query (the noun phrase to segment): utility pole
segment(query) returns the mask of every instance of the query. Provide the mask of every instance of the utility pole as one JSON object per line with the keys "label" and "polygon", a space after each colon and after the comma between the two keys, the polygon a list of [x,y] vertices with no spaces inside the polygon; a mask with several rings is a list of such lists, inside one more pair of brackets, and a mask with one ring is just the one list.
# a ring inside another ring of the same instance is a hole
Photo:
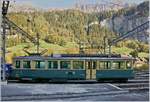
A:
{"label": "utility pole", "polygon": [[112,44],[111,46],[111,41],[112,40],[108,39],[109,51],[109,55],[107,56],[111,57],[111,48]]}
{"label": "utility pole", "polygon": [[38,32],[36,33],[37,37],[37,53],[39,53],[39,37],[40,37]]}
{"label": "utility pole", "polygon": [[104,54],[106,54],[106,36],[104,36]]}
{"label": "utility pole", "polygon": [[3,24],[2,37],[2,47],[1,45],[2,53],[2,58],[1,62],[2,64],[2,80],[5,81],[5,62],[6,64],[5,57],[5,51],[6,53],[5,48],[6,46],[5,45],[6,37],[5,39],[6,32],[5,23],[4,16],[2,16],[3,22],[2,20]]}
{"label": "utility pole", "polygon": [[9,3],[9,1],[3,1],[2,8],[2,29],[3,27],[2,34],[2,44],[1,48],[2,52],[2,73],[3,71],[2,76],[2,80],[5,81],[6,80],[5,75],[6,74],[5,71],[5,65],[6,61],[5,58],[6,48],[5,50],[6,45],[5,44],[6,40],[5,36],[6,38],[6,31],[7,27],[6,29],[6,23],[5,18],[7,14]]}
{"label": "utility pole", "polygon": [[111,57],[111,45],[109,45],[109,57]]}

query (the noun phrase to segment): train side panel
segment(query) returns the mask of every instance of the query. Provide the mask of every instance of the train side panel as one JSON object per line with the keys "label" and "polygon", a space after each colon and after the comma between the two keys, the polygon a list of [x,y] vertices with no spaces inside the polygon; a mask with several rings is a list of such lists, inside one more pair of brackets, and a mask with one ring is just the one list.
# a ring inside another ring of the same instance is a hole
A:
{"label": "train side panel", "polygon": [[111,70],[110,69],[108,70],[97,70],[96,73],[96,79],[99,79],[97,80],[102,79],[127,79],[134,78],[134,71],[132,69],[128,70],[113,70],[115,69]]}
{"label": "train side panel", "polygon": [[56,79],[78,79],[82,80],[86,78],[86,74],[85,70],[39,70],[23,69],[18,69],[20,70],[16,69],[13,69],[10,77],[13,78],[20,79],[24,78],[39,79],[53,79],[51,80]]}

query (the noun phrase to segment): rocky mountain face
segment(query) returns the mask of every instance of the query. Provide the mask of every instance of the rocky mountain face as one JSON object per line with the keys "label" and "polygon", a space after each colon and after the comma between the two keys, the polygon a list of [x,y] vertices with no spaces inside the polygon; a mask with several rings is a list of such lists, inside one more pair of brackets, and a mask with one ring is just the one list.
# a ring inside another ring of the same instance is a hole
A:
{"label": "rocky mountain face", "polygon": [[[129,8],[125,8],[125,13],[122,14],[113,18],[109,18],[104,20],[104,21],[101,22],[102,25],[105,26],[111,30],[112,30],[119,35],[125,34],[126,32],[131,30],[144,23],[147,21],[148,21],[149,4],[149,1],[146,1],[136,6]],[[148,42],[148,30],[146,31],[141,32],[137,34],[136,34],[130,38],[136,39],[143,42]]]}
{"label": "rocky mountain face", "polygon": [[[137,5],[131,6],[124,6],[124,8],[118,8],[118,6],[116,6],[116,9],[115,12],[117,12],[116,10],[117,10],[123,9],[125,12],[119,15],[112,17],[111,16],[108,18],[107,19],[105,18],[101,23],[102,26],[106,26],[110,30],[118,34],[119,35],[121,35],[146,22],[147,21],[148,21],[149,3],[149,1],[146,1],[142,3],[136,6]],[[33,7],[32,5],[28,4],[23,4],[21,5],[11,5],[9,12],[22,12],[31,13],[37,11],[43,11],[42,9]],[[98,5],[86,5],[78,6],[81,8],[78,10],[83,11],[85,10],[86,9],[90,10],[87,12],[99,12],[101,13],[103,11],[104,7],[103,6],[105,5],[96,4]],[[143,42],[148,42],[148,33],[149,32],[146,31],[136,34],[130,38],[137,39]],[[113,8],[112,5],[109,7],[107,4],[107,8],[109,8],[110,9],[104,9],[109,10]],[[56,10],[51,10],[54,11]],[[106,5],[105,6],[106,8]]]}

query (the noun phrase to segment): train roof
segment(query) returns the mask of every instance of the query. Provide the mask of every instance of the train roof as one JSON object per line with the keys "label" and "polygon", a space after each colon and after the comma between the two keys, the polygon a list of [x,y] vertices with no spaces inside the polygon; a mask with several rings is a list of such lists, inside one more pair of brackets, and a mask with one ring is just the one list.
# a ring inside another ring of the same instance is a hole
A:
{"label": "train roof", "polygon": [[100,55],[96,54],[88,54],[84,55],[78,54],[60,54],[62,55],[58,54],[54,54],[56,55],[44,56],[19,56],[14,58],[14,59],[18,59],[22,60],[20,59],[33,60],[62,60],[60,59],[65,60],[69,59],[68,60],[72,59],[81,60],[134,60],[134,58],[132,57],[127,56],[115,55],[111,55],[111,58],[109,55],[105,55],[99,54]]}

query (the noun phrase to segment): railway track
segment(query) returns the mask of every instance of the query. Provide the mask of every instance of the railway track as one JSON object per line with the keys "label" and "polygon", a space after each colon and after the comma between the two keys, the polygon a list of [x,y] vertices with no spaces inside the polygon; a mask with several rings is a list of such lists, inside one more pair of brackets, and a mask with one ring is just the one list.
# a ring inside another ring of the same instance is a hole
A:
{"label": "railway track", "polygon": [[113,84],[116,86],[122,89],[127,90],[131,92],[132,91],[148,91],[149,89],[149,83],[125,83],[121,84]]}
{"label": "railway track", "polygon": [[126,83],[118,83],[112,85],[114,85],[125,90],[127,90],[131,92],[134,91],[149,91],[149,71],[140,71],[142,72],[137,71],[136,73],[135,71],[135,78],[133,79],[128,80],[128,82]]}
{"label": "railway track", "polygon": [[149,71],[144,71],[138,72],[140,71],[136,72],[135,73],[135,79],[149,79]]}

